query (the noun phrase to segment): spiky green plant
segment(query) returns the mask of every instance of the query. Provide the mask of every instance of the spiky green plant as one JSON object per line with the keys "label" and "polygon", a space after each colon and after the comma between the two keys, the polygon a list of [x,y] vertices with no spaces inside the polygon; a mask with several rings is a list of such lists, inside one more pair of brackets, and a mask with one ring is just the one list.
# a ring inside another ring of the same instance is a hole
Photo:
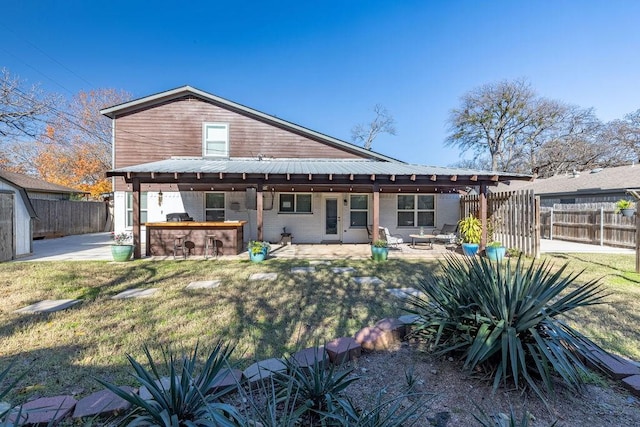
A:
{"label": "spiky green plant", "polygon": [[[372,408],[363,410],[357,408],[349,398],[343,398],[339,399],[330,405],[327,411],[323,413],[325,425],[334,426],[367,427],[391,427],[410,426],[414,425],[418,422],[420,414],[427,410],[422,394],[403,394],[387,400],[382,400],[383,392],[381,389],[376,395],[376,401]],[[407,398],[411,398],[414,402],[407,406],[406,403]]]}
{"label": "spiky green plant", "polygon": [[359,378],[353,374],[353,368],[337,370],[335,365],[329,363],[325,351],[322,358],[314,357],[313,363],[309,366],[302,366],[293,358],[285,358],[286,372],[282,373],[275,373],[274,380],[281,387],[280,397],[284,398],[288,396],[287,387],[289,383],[293,383],[299,404],[313,411],[321,411],[328,408],[330,404],[338,399],[341,392]]}
{"label": "spiky green plant", "polygon": [[580,359],[581,355],[596,364],[588,346],[596,346],[577,331],[564,323],[561,317],[575,309],[599,303],[603,297],[598,279],[579,285],[576,281],[580,273],[566,274],[566,264],[555,271],[547,261],[537,264],[534,260],[527,266],[521,257],[513,264],[511,259],[506,263],[493,263],[481,257],[462,257],[448,256],[441,264],[443,273],[425,278],[419,285],[425,296],[409,297],[410,312],[421,316],[414,329],[416,335],[429,342],[436,353],[461,353],[465,369],[472,370],[483,368],[493,379],[494,390],[509,379],[518,387],[525,381],[544,402],[544,397],[533,374],[541,379],[547,391],[554,389],[552,379],[557,374],[572,390],[581,391],[587,369]]}
{"label": "spiky green plant", "polygon": [[[97,380],[114,393],[132,404],[134,409],[125,420],[129,426],[142,425],[175,426],[233,426],[239,419],[236,411],[232,406],[220,402],[219,398],[233,390],[233,386],[211,393],[214,381],[224,367],[228,366],[228,360],[234,348],[217,342],[201,369],[197,369],[198,344],[190,355],[177,356],[172,352],[163,348],[164,366],[157,365],[147,346],[143,349],[149,365],[149,371],[128,354],[127,357],[134,370],[133,376],[141,385],[147,388],[152,398],[147,401],[138,395],[124,391],[114,384],[98,379]],[[167,372],[168,388],[163,384],[161,371]]]}

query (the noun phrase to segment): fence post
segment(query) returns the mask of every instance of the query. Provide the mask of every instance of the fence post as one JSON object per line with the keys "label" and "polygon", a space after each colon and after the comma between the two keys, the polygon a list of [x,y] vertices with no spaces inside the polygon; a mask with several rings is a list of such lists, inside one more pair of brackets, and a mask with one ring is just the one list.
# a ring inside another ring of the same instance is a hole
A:
{"label": "fence post", "polygon": [[604,209],[601,205],[600,210],[600,246],[603,246],[604,244]]}
{"label": "fence post", "polygon": [[550,218],[550,240],[553,240],[553,232],[554,214],[554,208],[552,205],[551,209]]}

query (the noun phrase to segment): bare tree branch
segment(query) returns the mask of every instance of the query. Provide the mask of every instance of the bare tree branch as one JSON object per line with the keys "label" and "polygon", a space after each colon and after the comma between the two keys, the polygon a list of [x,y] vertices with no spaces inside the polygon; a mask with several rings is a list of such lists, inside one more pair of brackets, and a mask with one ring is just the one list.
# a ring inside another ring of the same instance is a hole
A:
{"label": "bare tree branch", "polygon": [[362,144],[365,149],[370,150],[373,142],[380,133],[387,133],[394,136],[396,133],[394,117],[380,104],[376,104],[373,109],[375,116],[373,120],[368,125],[358,124],[352,128],[352,141]]}

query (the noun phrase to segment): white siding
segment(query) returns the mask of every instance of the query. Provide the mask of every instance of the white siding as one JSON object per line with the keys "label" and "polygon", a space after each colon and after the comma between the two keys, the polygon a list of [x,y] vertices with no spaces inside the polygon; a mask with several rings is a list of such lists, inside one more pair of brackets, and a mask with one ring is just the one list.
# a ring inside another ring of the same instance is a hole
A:
{"label": "white siding", "polygon": [[[263,239],[272,243],[278,243],[285,226],[287,232],[292,234],[294,243],[319,243],[323,240],[324,214],[324,196],[329,194],[333,197],[337,197],[340,221],[339,236],[344,243],[364,243],[368,241],[367,229],[350,227],[349,193],[312,193],[312,214],[279,213],[279,193],[263,192]],[[185,191],[181,192],[163,192],[163,206],[158,206],[158,193],[152,192],[147,193],[148,218],[149,222],[162,222],[166,220],[166,214],[174,212],[186,212],[197,221],[204,221],[205,213],[204,192]],[[225,197],[225,220],[247,221],[244,230],[244,241],[257,239],[257,221],[256,210],[247,210],[246,196],[244,192],[226,192]],[[396,223],[397,219],[397,195],[381,193],[380,198],[380,225],[388,228],[392,234],[400,234],[408,240],[408,236],[418,231],[420,227],[410,228],[398,228]],[[436,228],[446,224],[456,224],[459,218],[459,196],[455,194],[436,194]],[[116,233],[125,230],[126,202],[125,192],[115,192],[114,197],[114,209],[115,213],[114,228]],[[369,224],[372,224],[372,195],[369,195]]]}
{"label": "white siding", "polygon": [[14,228],[15,256],[18,257],[29,255],[31,252],[31,243],[32,239],[31,230],[31,218],[25,202],[19,192],[19,188],[12,185],[4,181],[0,180],[0,190],[7,190],[13,192],[14,196],[13,198],[14,212],[13,220],[14,222]]}

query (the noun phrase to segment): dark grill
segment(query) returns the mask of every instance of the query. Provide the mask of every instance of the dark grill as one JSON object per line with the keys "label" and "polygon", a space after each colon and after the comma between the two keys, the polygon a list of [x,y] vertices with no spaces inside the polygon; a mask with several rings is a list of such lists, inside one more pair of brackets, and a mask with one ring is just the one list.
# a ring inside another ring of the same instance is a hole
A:
{"label": "dark grill", "polygon": [[181,212],[177,213],[171,213],[166,215],[166,221],[169,222],[178,222],[189,221],[193,221],[193,218],[188,215],[188,213],[184,212]]}

